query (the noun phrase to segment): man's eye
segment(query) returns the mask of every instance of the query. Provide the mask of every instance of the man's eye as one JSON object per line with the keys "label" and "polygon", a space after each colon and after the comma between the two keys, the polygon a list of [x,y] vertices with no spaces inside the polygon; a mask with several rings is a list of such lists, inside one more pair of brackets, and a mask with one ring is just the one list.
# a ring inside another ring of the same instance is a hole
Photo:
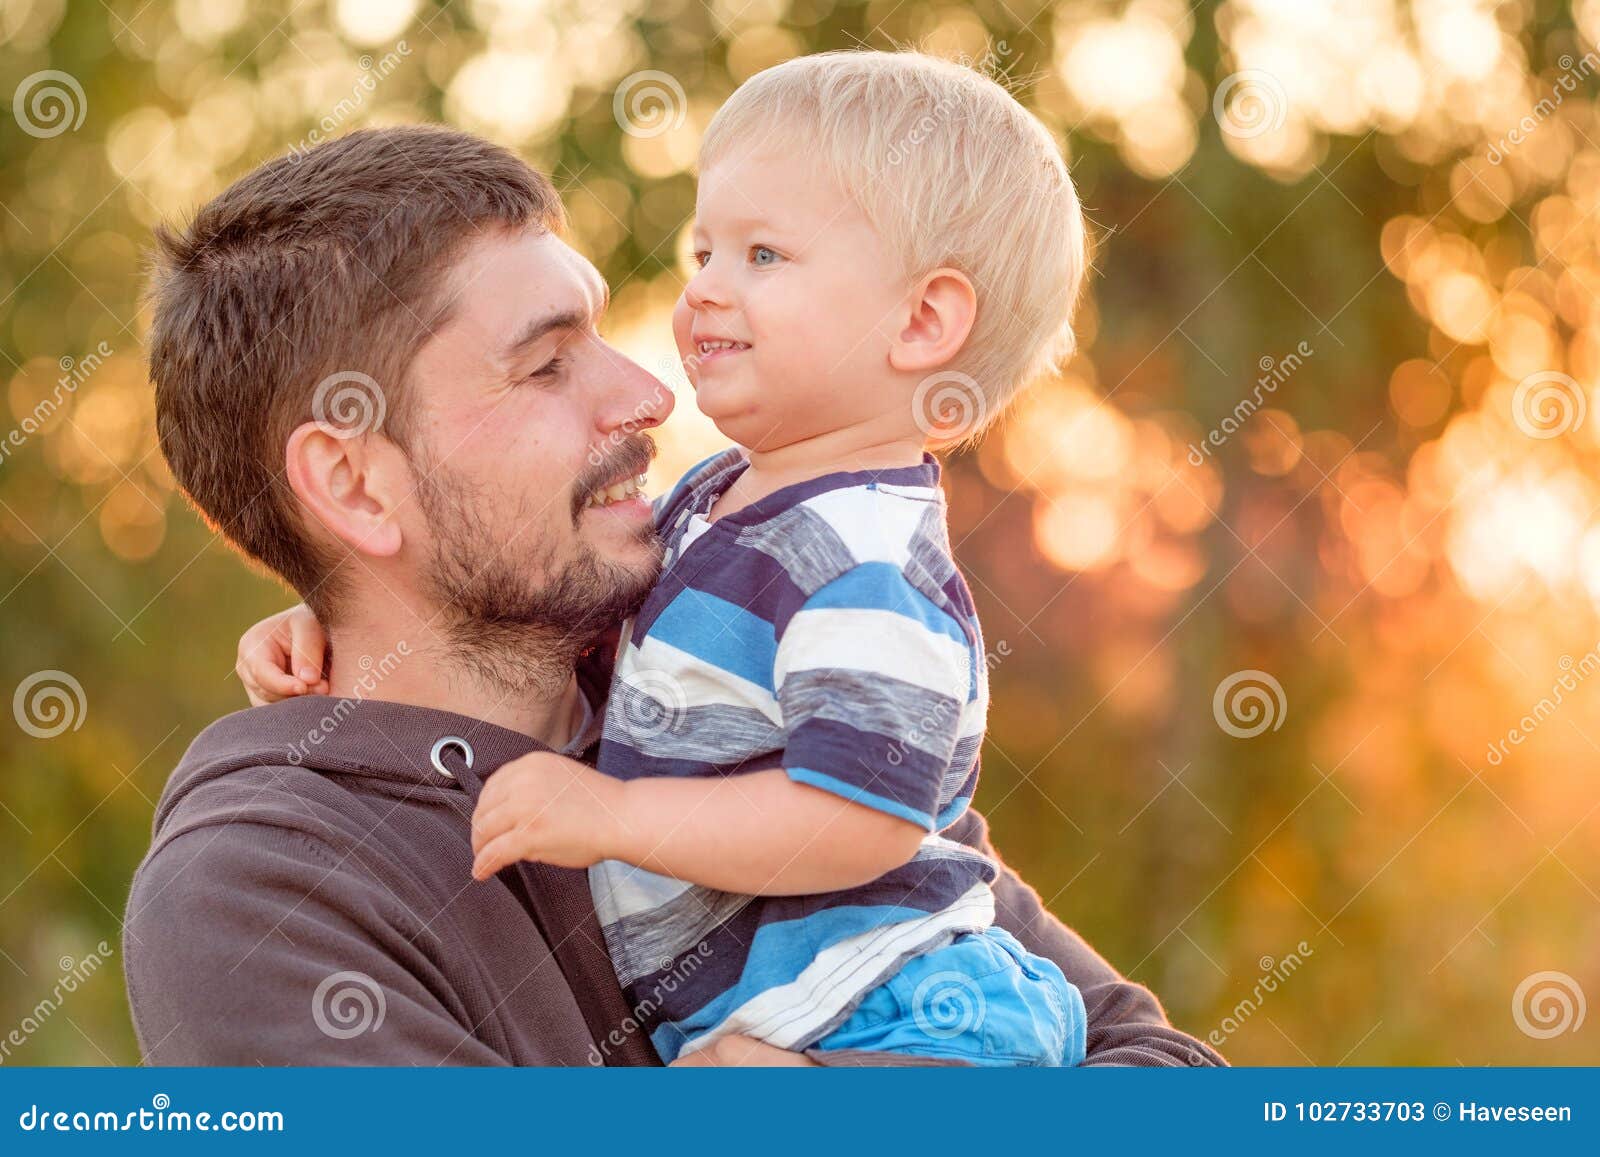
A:
{"label": "man's eye", "polygon": [[711,256],[710,251],[702,250],[694,253],[693,259],[697,268],[703,268],[709,261]]}
{"label": "man's eye", "polygon": [[542,382],[550,380],[556,376],[566,366],[566,357],[557,356],[538,369],[529,374],[525,380]]}
{"label": "man's eye", "polygon": [[759,245],[751,247],[750,256],[752,263],[759,267],[773,264],[780,259],[780,255],[769,247]]}

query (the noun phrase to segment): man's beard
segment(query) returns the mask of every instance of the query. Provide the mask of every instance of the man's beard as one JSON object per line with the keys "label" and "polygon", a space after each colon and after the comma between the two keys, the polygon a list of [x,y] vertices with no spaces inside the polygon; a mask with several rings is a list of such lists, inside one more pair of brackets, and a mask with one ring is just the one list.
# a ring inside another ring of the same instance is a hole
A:
{"label": "man's beard", "polygon": [[[504,523],[517,528],[499,535],[485,512],[505,504],[503,494],[479,495],[444,464],[417,462],[418,498],[434,539],[421,576],[426,594],[440,607],[440,623],[455,652],[450,659],[510,695],[542,696],[558,693],[570,678],[576,658],[600,636],[638,608],[660,574],[661,544],[652,524],[640,528],[639,541],[650,549],[643,562],[630,566],[609,561],[576,534],[571,557],[558,563],[558,545],[541,540],[523,508]],[[643,472],[655,451],[649,438],[637,434],[577,480],[572,515],[575,530],[580,523],[583,498],[617,475]]]}

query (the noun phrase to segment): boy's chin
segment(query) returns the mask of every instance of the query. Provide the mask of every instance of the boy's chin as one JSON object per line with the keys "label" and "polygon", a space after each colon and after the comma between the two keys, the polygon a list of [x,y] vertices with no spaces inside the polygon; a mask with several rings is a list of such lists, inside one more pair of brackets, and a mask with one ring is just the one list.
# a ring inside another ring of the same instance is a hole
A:
{"label": "boy's chin", "polygon": [[717,426],[721,433],[740,441],[731,431],[730,427],[746,428],[755,425],[759,418],[756,408],[746,394],[745,390],[733,383],[710,383],[702,382],[696,386],[695,400],[698,409]]}

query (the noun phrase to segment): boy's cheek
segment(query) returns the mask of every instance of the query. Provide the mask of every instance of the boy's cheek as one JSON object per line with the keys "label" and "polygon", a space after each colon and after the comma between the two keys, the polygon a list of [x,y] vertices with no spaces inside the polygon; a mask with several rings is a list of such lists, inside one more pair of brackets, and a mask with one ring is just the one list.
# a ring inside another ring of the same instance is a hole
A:
{"label": "boy's cheek", "polygon": [[693,317],[693,311],[688,305],[684,296],[680,295],[672,313],[672,332],[681,358],[687,361],[693,352],[690,341]]}

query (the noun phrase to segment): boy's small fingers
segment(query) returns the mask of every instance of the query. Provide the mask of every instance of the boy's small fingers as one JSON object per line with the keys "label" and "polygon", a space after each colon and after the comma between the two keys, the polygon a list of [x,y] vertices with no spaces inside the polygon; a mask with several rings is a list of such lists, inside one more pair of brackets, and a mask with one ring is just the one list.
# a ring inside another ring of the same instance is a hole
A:
{"label": "boy's small fingers", "polygon": [[305,690],[303,682],[284,671],[274,669],[260,673],[259,680],[263,688],[281,697],[303,694]]}
{"label": "boy's small fingers", "polygon": [[489,849],[486,849],[475,856],[472,872],[473,878],[480,881],[484,880],[495,874],[503,865]]}
{"label": "boy's small fingers", "polygon": [[500,835],[491,840],[475,855],[474,866],[474,876],[479,879],[488,878],[507,865],[522,857],[522,852],[515,844],[515,834],[507,832]]}
{"label": "boy's small fingers", "polygon": [[319,624],[305,616],[295,614],[290,620],[292,672],[307,684],[313,684],[320,680],[325,656],[325,640]]}
{"label": "boy's small fingers", "polygon": [[505,832],[509,826],[504,822],[504,817],[492,810],[487,813],[474,814],[471,827],[471,835],[474,852],[479,851],[492,840]]}

